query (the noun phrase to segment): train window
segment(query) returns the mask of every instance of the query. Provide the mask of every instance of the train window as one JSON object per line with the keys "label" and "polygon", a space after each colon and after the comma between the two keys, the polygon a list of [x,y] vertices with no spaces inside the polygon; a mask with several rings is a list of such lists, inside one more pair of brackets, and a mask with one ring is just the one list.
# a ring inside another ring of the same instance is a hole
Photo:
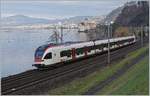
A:
{"label": "train window", "polygon": [[45,59],[51,59],[52,57],[52,53],[51,52],[47,54],[46,55],[44,58]]}
{"label": "train window", "polygon": [[43,55],[45,51],[45,49],[50,45],[45,45],[41,46],[37,48],[35,53],[35,57],[41,58]]}
{"label": "train window", "polygon": [[95,49],[98,49],[98,45],[95,45]]}
{"label": "train window", "polygon": [[62,57],[66,56],[66,51],[62,51],[61,53],[60,51],[60,56]]}
{"label": "train window", "polygon": [[91,50],[88,50],[88,52],[91,52]]}
{"label": "train window", "polygon": [[68,56],[66,57],[71,57],[71,50],[64,50],[66,51],[61,51],[60,54],[61,57]]}
{"label": "train window", "polygon": [[84,48],[85,47],[76,49],[76,54],[79,55],[84,53]]}
{"label": "train window", "polygon": [[108,46],[107,42],[106,44],[102,44],[102,47],[107,47]]}
{"label": "train window", "polygon": [[97,49],[101,49],[101,46],[103,45],[96,45],[95,48]]}
{"label": "train window", "polygon": [[87,48],[88,52],[91,52],[91,50],[94,50],[94,46],[88,46]]}
{"label": "train window", "polygon": [[86,49],[89,53],[90,52],[92,51],[88,48],[91,46],[87,46],[89,47],[86,47]]}
{"label": "train window", "polygon": [[71,57],[71,50],[67,50],[67,57]]}
{"label": "train window", "polygon": [[35,53],[35,57],[42,57],[44,52],[42,51],[38,51]]}
{"label": "train window", "polygon": [[111,41],[110,46],[113,46],[115,43],[116,42],[112,42]]}
{"label": "train window", "polygon": [[78,49],[80,48],[76,49],[76,54],[79,55],[80,53],[80,49]]}
{"label": "train window", "polygon": [[98,49],[101,50],[103,48],[102,45],[98,45]]}
{"label": "train window", "polygon": [[94,46],[90,46],[90,50],[94,50]]}

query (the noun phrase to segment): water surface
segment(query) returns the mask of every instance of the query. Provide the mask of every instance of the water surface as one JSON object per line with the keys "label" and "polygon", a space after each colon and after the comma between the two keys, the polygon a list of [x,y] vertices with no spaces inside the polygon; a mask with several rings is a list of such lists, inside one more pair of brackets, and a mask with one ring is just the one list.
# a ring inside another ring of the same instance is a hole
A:
{"label": "water surface", "polygon": [[[31,30],[27,30],[18,29],[14,30],[2,30],[0,33],[0,54],[1,72],[1,76],[4,77],[22,72],[27,70],[34,69],[34,67],[32,67],[32,64],[34,64],[34,53],[37,47],[38,47],[41,45],[46,44],[46,43],[49,39],[49,37],[53,34],[53,30],[44,29],[42,30],[35,30],[37,29]],[[64,30],[64,42],[71,41],[84,41],[88,39],[84,33],[79,34],[76,29],[71,29],[69,30]]]}

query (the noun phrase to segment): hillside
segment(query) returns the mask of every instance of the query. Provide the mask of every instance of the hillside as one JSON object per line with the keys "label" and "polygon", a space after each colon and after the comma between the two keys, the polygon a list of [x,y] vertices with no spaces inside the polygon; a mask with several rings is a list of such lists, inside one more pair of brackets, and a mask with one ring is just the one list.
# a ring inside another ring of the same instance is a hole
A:
{"label": "hillside", "polygon": [[111,11],[106,17],[106,19],[105,17],[102,23],[105,24],[107,22],[115,21],[118,16],[121,12],[124,7],[125,6],[120,6],[122,7],[119,7]]}
{"label": "hillside", "polygon": [[147,25],[148,27],[149,23],[149,5],[148,1],[132,1],[134,2],[129,2],[125,4],[125,6],[122,11],[116,19],[115,22],[117,25],[124,26],[136,26]]}

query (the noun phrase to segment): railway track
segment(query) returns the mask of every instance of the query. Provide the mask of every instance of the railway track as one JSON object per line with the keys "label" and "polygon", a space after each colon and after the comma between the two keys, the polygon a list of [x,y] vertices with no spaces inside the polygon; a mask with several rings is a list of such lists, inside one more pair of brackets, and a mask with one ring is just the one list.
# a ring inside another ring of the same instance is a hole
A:
{"label": "railway track", "polygon": [[[45,71],[36,71],[35,73],[31,74],[27,74],[17,78],[14,78],[14,81],[13,78],[9,79],[5,81],[2,81],[2,94],[12,94],[16,92],[25,88],[27,88],[31,86],[33,86],[42,82],[54,79],[55,78],[63,76],[67,74],[71,74],[71,73],[80,71],[82,70],[91,69],[91,68],[96,66],[97,65],[103,66],[106,65],[107,54],[102,54],[104,55],[97,56],[93,58],[89,58],[88,60],[78,61],[80,62],[75,62],[66,66],[60,67],[62,68],[57,68],[53,70]],[[123,53],[127,50],[128,52],[132,51],[137,48],[138,43],[136,44],[122,48],[118,50],[111,52],[111,58],[112,56],[111,61],[112,61],[126,54],[127,53]],[[102,61],[104,62],[100,62],[101,61]],[[99,61],[99,64],[96,63],[98,63]],[[87,63],[89,64],[86,64]]]}

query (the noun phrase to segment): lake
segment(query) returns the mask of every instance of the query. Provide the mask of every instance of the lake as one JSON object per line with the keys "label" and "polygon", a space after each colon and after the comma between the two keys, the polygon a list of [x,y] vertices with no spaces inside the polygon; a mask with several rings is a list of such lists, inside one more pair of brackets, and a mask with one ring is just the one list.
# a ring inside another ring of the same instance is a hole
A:
{"label": "lake", "polygon": [[[53,34],[53,30],[44,29],[40,30],[38,29],[28,30],[18,29],[15,29],[11,30],[1,30],[0,33],[0,54],[1,72],[1,77],[7,77],[7,76],[16,74],[32,69],[34,69],[34,67],[32,67],[32,64],[34,64],[34,53],[37,47],[38,47],[41,45],[46,44],[46,43],[49,39],[52,34]],[[86,41],[87,39],[87,37],[85,33],[80,33],[76,32],[79,30],[75,29],[65,29],[64,32],[64,42],[71,41]]]}

